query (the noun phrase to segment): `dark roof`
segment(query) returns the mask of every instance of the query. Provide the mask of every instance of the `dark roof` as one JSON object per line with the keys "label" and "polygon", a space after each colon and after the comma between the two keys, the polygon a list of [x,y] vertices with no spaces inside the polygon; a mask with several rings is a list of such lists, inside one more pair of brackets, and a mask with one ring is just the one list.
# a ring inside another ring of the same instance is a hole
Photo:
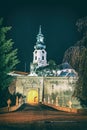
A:
{"label": "dark roof", "polygon": [[66,72],[68,71],[64,72],[62,71],[59,75],[59,77],[76,77],[77,76],[76,73],[72,72]]}
{"label": "dark roof", "polygon": [[68,62],[64,62],[66,63],[63,63],[57,67],[61,70],[64,69],[72,69],[72,67]]}

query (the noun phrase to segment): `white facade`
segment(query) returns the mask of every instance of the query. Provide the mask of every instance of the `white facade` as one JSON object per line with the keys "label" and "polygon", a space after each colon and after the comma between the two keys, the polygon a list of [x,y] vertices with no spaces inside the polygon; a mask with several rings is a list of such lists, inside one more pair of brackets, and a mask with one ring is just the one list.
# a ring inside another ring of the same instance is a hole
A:
{"label": "white facade", "polygon": [[37,63],[39,67],[40,66],[46,66],[47,65],[47,61],[46,56],[47,54],[45,50],[44,49],[42,50],[35,50],[33,53],[33,63]]}
{"label": "white facade", "polygon": [[46,49],[45,51],[46,45],[44,43],[44,37],[42,33],[41,32],[41,27],[40,25],[39,32],[36,39],[37,39],[36,45],[34,47],[35,51],[34,49],[33,56],[33,64],[35,64],[35,62],[38,66],[39,67],[43,66],[47,66],[47,54]]}

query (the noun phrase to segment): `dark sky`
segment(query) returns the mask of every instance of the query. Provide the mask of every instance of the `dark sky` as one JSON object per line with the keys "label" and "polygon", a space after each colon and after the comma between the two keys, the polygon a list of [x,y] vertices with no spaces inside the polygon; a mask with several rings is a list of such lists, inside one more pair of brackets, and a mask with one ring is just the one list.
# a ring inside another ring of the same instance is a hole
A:
{"label": "dark sky", "polygon": [[36,42],[36,36],[38,33],[39,25],[43,26],[42,27],[42,31],[43,35],[44,35],[47,53],[47,56],[48,60],[51,59],[55,60],[57,64],[60,64],[62,61],[63,56],[66,49],[75,44],[76,41],[80,39],[80,35],[78,31],[77,33],[76,21],[80,18],[87,16],[87,4],[85,0],[79,1],[81,0],[68,0],[70,1],[65,0],[61,0],[61,2],[60,2],[57,0],[31,0],[0,0],[0,17],[3,17],[4,19],[5,24],[8,25],[12,26],[12,29],[9,34],[9,38],[12,38],[14,42],[14,47],[17,48],[18,48],[18,57],[20,61],[20,63],[17,67],[18,70],[20,70],[24,71],[25,61],[27,66],[27,71],[29,71],[29,65],[33,58],[33,54],[34,46]]}

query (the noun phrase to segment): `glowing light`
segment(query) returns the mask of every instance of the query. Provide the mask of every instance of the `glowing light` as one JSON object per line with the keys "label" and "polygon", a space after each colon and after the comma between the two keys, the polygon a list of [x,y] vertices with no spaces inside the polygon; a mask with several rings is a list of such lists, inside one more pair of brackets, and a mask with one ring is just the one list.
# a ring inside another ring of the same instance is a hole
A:
{"label": "glowing light", "polygon": [[27,99],[27,103],[31,104],[35,104],[38,103],[38,91],[36,90],[30,90],[28,93]]}

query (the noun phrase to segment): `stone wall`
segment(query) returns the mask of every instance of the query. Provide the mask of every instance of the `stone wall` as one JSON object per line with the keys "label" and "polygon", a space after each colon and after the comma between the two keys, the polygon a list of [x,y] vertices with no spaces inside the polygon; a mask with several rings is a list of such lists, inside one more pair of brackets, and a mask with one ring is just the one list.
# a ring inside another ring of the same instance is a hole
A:
{"label": "stone wall", "polygon": [[45,77],[44,80],[44,101],[48,103],[55,104],[59,105],[60,106],[70,107],[70,104],[71,106],[72,104],[71,108],[72,107],[77,107],[74,105],[78,105],[76,106],[80,107],[80,105],[76,98],[73,97],[72,99],[72,97],[75,87],[75,86],[77,79],[70,78],[64,77],[65,78],[61,77]]}
{"label": "stone wall", "polygon": [[43,78],[41,77],[34,77],[24,76],[20,76],[22,77],[17,77],[16,84],[16,94],[18,92],[22,94],[25,98],[25,102],[26,102],[28,93],[30,90],[38,90],[39,100],[39,102],[42,102],[43,88]]}
{"label": "stone wall", "polygon": [[61,106],[77,108],[80,108],[81,107],[80,104],[76,98],[72,98],[73,92],[75,88],[75,86],[77,79],[64,77],[65,78],[61,77],[37,77],[23,76],[19,76],[21,77],[17,77],[16,82],[16,93],[18,92],[22,94],[25,98],[25,102],[27,102],[27,97],[28,93],[30,90],[34,90],[38,91],[38,95],[39,99],[38,99],[39,101],[37,102],[41,102],[43,101],[48,103],[55,104]]}

